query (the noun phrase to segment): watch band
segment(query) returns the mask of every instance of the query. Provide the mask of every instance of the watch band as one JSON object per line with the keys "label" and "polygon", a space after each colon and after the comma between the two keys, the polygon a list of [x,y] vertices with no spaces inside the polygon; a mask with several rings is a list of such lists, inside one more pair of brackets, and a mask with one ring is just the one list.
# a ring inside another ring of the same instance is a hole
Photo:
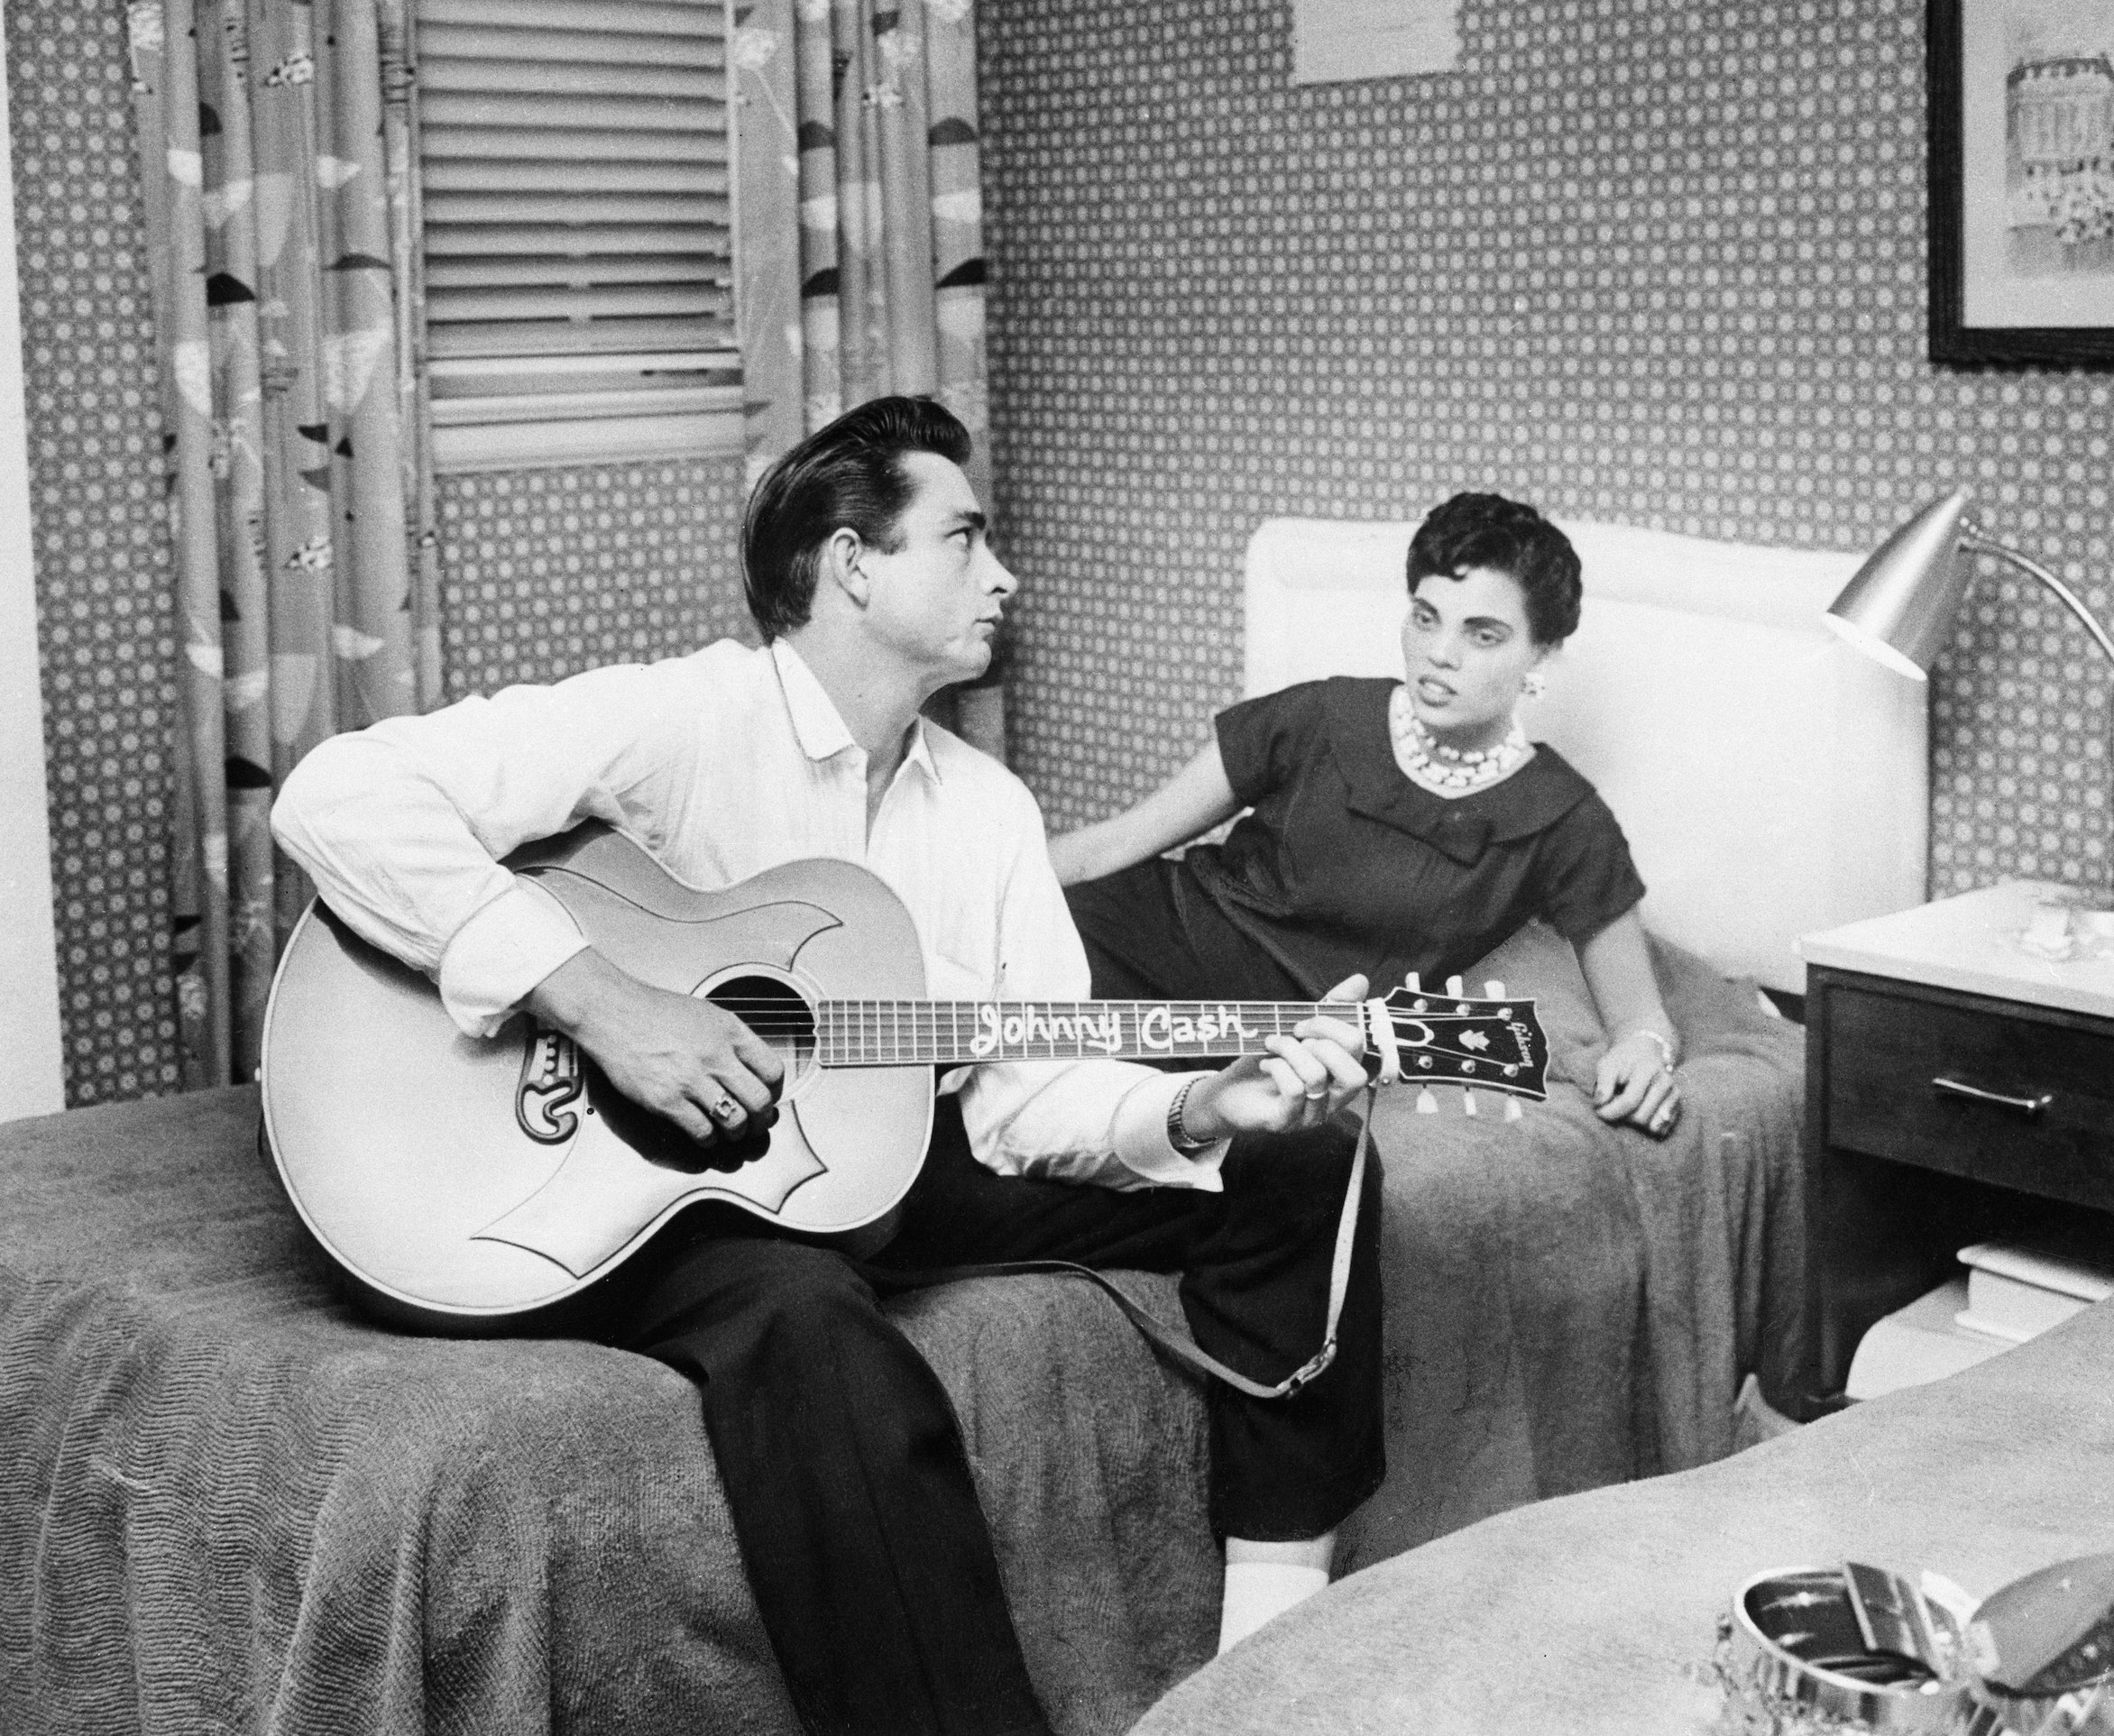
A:
{"label": "watch band", "polygon": [[1210,1149],[1218,1141],[1209,1139],[1199,1140],[1188,1134],[1183,1125],[1183,1113],[1190,1094],[1199,1076],[1191,1076],[1182,1083],[1171,1100],[1166,1119],[1166,1130],[1169,1143],[1180,1155],[1193,1158]]}

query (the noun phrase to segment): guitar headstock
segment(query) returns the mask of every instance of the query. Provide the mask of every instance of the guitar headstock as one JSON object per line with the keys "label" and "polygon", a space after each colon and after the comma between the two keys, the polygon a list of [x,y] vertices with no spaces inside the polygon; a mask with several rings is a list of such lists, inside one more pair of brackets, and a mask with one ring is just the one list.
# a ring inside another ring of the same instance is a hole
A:
{"label": "guitar headstock", "polygon": [[[1379,1053],[1382,1082],[1457,1085],[1473,1089],[1485,1088],[1510,1098],[1540,1100],[1546,1098],[1547,1042],[1531,998],[1506,997],[1502,983],[1488,983],[1484,998],[1462,995],[1460,978],[1450,978],[1445,994],[1427,992],[1413,978],[1383,998],[1388,1030],[1373,1033],[1369,1051]],[[1419,1109],[1436,1107],[1420,1092]],[[1393,1068],[1390,1069],[1386,1052],[1391,1036]],[[1516,1105],[1507,1104],[1507,1114],[1517,1116]],[[1474,1114],[1472,1095],[1466,1107]]]}

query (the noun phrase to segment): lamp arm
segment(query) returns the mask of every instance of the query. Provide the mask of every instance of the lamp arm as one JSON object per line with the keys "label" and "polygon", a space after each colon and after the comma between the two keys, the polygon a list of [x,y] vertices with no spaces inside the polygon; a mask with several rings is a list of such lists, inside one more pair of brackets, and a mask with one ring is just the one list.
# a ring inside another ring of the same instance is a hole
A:
{"label": "lamp arm", "polygon": [[2080,598],[2054,574],[2017,550],[1990,538],[1971,524],[1962,523],[1958,536],[1962,547],[1993,556],[2022,568],[2056,595],[2082,625],[2110,660],[2114,660],[2114,640]]}

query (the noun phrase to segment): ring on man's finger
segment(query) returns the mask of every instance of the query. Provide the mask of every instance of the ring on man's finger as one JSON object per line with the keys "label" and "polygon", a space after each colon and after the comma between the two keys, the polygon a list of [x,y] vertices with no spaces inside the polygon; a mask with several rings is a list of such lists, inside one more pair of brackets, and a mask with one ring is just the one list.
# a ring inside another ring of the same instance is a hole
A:
{"label": "ring on man's finger", "polygon": [[740,1106],[731,1094],[722,1091],[717,1098],[708,1106],[708,1112],[716,1121],[731,1121],[740,1111]]}

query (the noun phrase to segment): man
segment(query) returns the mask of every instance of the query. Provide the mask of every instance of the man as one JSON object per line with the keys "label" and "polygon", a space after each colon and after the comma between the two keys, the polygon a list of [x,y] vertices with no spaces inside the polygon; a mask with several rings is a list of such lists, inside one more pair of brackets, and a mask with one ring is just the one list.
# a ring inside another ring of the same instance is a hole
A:
{"label": "man", "polygon": [[[758,485],[744,529],[745,583],[765,648],[723,641],[690,657],[508,692],[324,743],[291,776],[272,816],[277,837],[353,928],[436,977],[444,1004],[464,1032],[488,1035],[519,1009],[574,1037],[624,1093],[680,1125],[701,1144],[733,1139],[771,1116],[783,1070],[774,1051],[719,1007],[646,986],[611,965],[496,862],[519,844],[596,817],[626,831],[685,881],[722,886],[787,859],[824,855],[864,864],[890,884],[914,915],[935,997],[1081,999],[1089,980],[1031,796],[1014,776],[919,716],[934,692],[983,672],[1014,579],[987,545],[960,422],[930,401],[890,398],[857,409],[788,453]],[[1331,1116],[1365,1081],[1355,1030],[1320,1018],[1220,1072],[1178,1075],[1112,1061],[988,1065],[955,1079],[894,1239],[866,1265],[727,1208],[695,1210],[623,1273],[600,1329],[695,1380],[750,1582],[796,1708],[809,1731],[855,1733],[1043,1731],[952,1413],[940,1383],[881,1311],[875,1290],[960,1263],[1041,1257],[1183,1271],[1183,1303],[1199,1345],[1257,1381],[1280,1382],[1319,1346],[1351,1137]],[[1381,1477],[1374,1176],[1371,1175],[1333,1367],[1282,1401],[1213,1390],[1213,1516],[1228,1547],[1227,1643],[1326,1581],[1332,1529]]]}

